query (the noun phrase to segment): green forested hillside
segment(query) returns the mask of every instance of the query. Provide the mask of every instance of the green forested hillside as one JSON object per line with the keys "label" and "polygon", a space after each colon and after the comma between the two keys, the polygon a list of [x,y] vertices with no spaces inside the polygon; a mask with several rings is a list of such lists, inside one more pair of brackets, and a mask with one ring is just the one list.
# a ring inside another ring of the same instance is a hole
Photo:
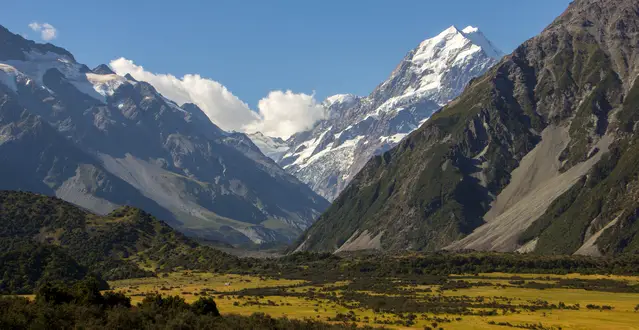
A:
{"label": "green forested hillside", "polygon": [[0,241],[0,286],[0,293],[29,293],[36,287],[46,282],[53,281],[73,282],[84,278],[87,274],[87,268],[80,265],[63,249],[59,247],[43,244],[27,239],[15,239],[2,237]]}
{"label": "green forested hillside", "polygon": [[214,249],[199,245],[143,211],[128,207],[121,208],[104,217],[95,215],[59,199],[25,192],[1,191],[0,196],[0,257],[4,262],[0,263],[0,274],[4,274],[0,286],[0,290],[7,292],[22,292],[31,290],[41,282],[55,280],[78,280],[91,272],[109,280],[153,275],[153,270],[178,268],[184,266],[224,270],[238,266],[239,259]]}

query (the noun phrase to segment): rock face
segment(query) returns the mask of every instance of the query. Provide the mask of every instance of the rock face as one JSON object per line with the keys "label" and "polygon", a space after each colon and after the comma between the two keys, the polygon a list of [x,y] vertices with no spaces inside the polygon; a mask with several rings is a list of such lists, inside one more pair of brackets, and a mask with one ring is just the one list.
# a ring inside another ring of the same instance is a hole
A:
{"label": "rock face", "polygon": [[639,251],[639,84],[636,79],[639,73],[639,3],[635,0],[577,0],[538,36],[524,43],[481,77],[473,80],[460,97],[451,102],[393,149],[370,160],[343,193],[298,242],[297,250],[330,251],[370,248],[382,250],[413,250],[466,249],[546,253],[605,255]]}
{"label": "rock face", "polygon": [[115,74],[104,64],[92,70],[77,62],[69,52],[51,45],[40,45],[0,28],[0,189],[28,190],[56,196],[100,214],[106,214],[120,205],[130,205],[145,209],[189,235],[235,243],[288,242],[309,226],[328,203],[298,180],[285,172],[273,161],[263,155],[247,136],[237,133],[228,133],[215,126],[197,106],[190,104],[179,106],[162,96],[149,84]]}
{"label": "rock face", "polygon": [[318,123],[312,130],[294,135],[287,142],[289,149],[278,161],[287,171],[306,183],[315,191],[329,200],[335,199],[367,161],[374,155],[382,153],[396,145],[408,134],[419,127],[435,111],[458,95],[471,79],[483,73],[500,59],[503,54],[476,28],[470,27],[460,30],[455,27],[450,27],[435,37],[424,41],[416,48],[408,53],[386,81],[380,85],[366,98],[352,95],[337,95],[327,98],[323,104],[328,109],[329,118]]}

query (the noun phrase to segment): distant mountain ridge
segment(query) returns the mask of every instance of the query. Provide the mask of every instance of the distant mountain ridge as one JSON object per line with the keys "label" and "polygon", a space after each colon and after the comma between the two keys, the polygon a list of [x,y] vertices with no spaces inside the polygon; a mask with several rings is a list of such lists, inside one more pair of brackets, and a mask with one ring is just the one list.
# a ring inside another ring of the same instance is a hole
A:
{"label": "distant mountain ridge", "polygon": [[480,75],[497,62],[503,54],[476,28],[470,27],[460,30],[453,26],[432,38],[424,41],[416,48],[408,53],[386,81],[381,84],[367,97],[345,94],[328,97],[322,104],[328,109],[328,118],[317,123],[313,129],[293,135],[286,142],[288,149],[282,157],[278,151],[276,160],[290,173],[309,185],[312,189],[329,200],[334,200],[370,158],[393,147],[430,117],[432,113],[458,95],[472,78]]}
{"label": "distant mountain ridge", "polygon": [[423,125],[394,148],[370,160],[341,195],[297,243],[296,251],[347,251],[371,249],[384,251],[419,250],[460,250],[517,251],[522,253],[608,255],[639,252],[639,139],[637,134],[639,126],[639,4],[636,0],[577,0],[539,35],[525,42],[481,77],[474,79],[460,96],[435,114]]}
{"label": "distant mountain ridge", "polygon": [[122,205],[131,205],[145,209],[189,235],[233,243],[289,242],[311,224],[328,203],[261,153],[245,134],[226,132],[215,126],[199,108],[192,104],[178,105],[162,96],[148,83],[114,74],[107,65],[101,65],[92,70],[76,61],[67,50],[48,44],[37,44],[0,27],[0,189],[26,190],[57,196],[100,214],[106,214]]}
{"label": "distant mountain ridge", "polygon": [[277,138],[266,136],[260,132],[257,132],[247,135],[253,142],[262,152],[263,154],[277,162],[282,158],[289,148],[289,144],[281,138]]}

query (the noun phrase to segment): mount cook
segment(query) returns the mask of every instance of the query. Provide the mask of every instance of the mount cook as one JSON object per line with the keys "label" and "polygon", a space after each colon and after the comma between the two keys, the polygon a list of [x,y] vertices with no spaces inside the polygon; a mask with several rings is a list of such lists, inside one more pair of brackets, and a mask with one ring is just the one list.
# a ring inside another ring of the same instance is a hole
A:
{"label": "mount cook", "polygon": [[[345,94],[328,97],[323,103],[328,112],[328,118],[317,123],[312,130],[295,134],[286,141],[260,143],[264,138],[253,139],[266,155],[270,155],[287,171],[306,183],[316,192],[330,201],[334,200],[371,157],[382,153],[397,145],[402,139],[421,125],[436,111],[456,97],[473,78],[482,74],[497,62],[503,55],[477,28],[469,26],[461,30],[452,26],[432,38],[425,40],[406,55],[387,80],[381,84],[367,97]],[[287,147],[287,152],[281,152]]]}

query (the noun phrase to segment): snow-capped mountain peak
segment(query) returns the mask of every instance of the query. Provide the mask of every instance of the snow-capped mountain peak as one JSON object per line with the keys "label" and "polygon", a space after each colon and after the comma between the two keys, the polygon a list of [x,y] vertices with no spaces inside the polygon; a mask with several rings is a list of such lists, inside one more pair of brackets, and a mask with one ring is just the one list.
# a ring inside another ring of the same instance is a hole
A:
{"label": "snow-capped mountain peak", "polygon": [[[450,75],[455,75],[453,68],[467,70],[477,65],[474,61],[478,58],[500,59],[503,55],[483,34],[478,28],[469,26],[460,31],[454,25],[435,36],[422,42],[406,60],[411,63],[411,70],[421,78],[409,86],[413,93],[437,96],[438,93],[442,97],[435,97],[437,102],[442,105],[447,103],[459,93],[450,93],[445,90],[449,81],[455,79]],[[456,90],[464,87],[456,83]],[[464,86],[467,81],[463,78]]]}
{"label": "snow-capped mountain peak", "polygon": [[312,130],[296,134],[287,141],[290,147],[279,162],[288,172],[296,176],[321,195],[330,200],[335,199],[371,156],[384,152],[399,143],[401,139],[424,123],[434,111],[458,96],[471,79],[482,74],[499,60],[501,53],[477,28],[470,26],[462,30],[452,26],[437,35],[422,42],[405,57],[386,81],[381,84],[366,98],[348,94],[340,94],[328,97],[322,104],[328,109],[329,117],[325,120],[318,122]]}
{"label": "snow-capped mountain peak", "polygon": [[442,57],[443,54],[436,52],[441,51],[450,52],[456,49],[467,47],[469,43],[480,48],[489,56],[498,59],[504,55],[494,44],[487,39],[478,27],[468,26],[461,30],[453,25],[443,31],[436,36],[422,41],[413,57],[425,59],[423,56],[427,58]]}

